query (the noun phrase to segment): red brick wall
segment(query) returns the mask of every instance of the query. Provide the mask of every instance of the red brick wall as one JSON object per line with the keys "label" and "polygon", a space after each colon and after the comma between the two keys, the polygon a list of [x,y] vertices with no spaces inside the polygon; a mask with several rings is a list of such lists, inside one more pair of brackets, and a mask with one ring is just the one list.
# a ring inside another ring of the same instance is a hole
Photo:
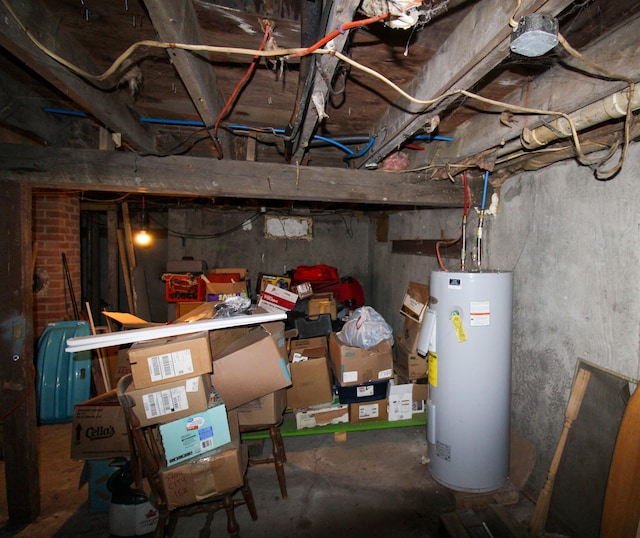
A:
{"label": "red brick wall", "polygon": [[82,312],[81,291],[80,229],[80,206],[78,194],[72,193],[40,193],[33,191],[33,239],[36,257],[36,272],[42,283],[42,289],[34,293],[34,335],[39,336],[48,323],[74,318],[72,303],[63,268],[62,253],[65,253],[78,310]]}

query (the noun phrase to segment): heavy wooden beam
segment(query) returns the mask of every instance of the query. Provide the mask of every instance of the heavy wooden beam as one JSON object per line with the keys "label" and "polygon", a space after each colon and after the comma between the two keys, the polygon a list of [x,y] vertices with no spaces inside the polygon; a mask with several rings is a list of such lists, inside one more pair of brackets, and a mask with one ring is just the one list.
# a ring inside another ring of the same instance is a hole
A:
{"label": "heavy wooden beam", "polygon": [[[409,95],[421,100],[434,99],[454,89],[470,89],[501,62],[508,55],[511,29],[509,23],[516,2],[505,2],[501,0],[486,0],[476,4],[462,22],[454,28],[433,57],[405,89]],[[371,133],[376,139],[371,151],[357,163],[360,168],[371,162],[378,162],[401,146],[406,140],[429,124],[430,119],[449,106],[454,98],[445,99],[433,105],[427,106],[414,103],[400,96],[376,124]],[[524,0],[519,13],[528,13],[540,11],[554,15],[570,4],[572,0]]]}
{"label": "heavy wooden beam", "polygon": [[7,504],[10,524],[17,525],[34,521],[40,512],[40,491],[38,467],[37,419],[36,402],[36,375],[34,363],[32,295],[31,291],[33,284],[31,234],[31,187],[0,180],[0,202],[4,210],[0,213],[0,227],[3,231],[0,237],[0,246],[4,261],[0,269],[0,278],[4,284],[0,289],[0,347],[2,351],[0,363],[0,408],[2,412],[2,443],[5,463]]}
{"label": "heavy wooden beam", "polygon": [[[213,67],[202,57],[185,50],[175,49],[168,49],[167,53],[172,63],[185,86],[198,113],[217,147],[220,143],[221,158],[224,154],[230,155],[231,151],[230,139],[222,129],[217,136],[214,132],[214,125],[224,106],[224,101],[218,85]],[[179,0],[167,1],[145,0],[145,4],[154,27],[162,41],[175,43],[204,44],[196,13],[191,0]]]}
{"label": "heavy wooden beam", "polygon": [[85,111],[90,113],[98,120],[114,132],[122,133],[131,145],[138,149],[155,153],[155,143],[153,131],[147,126],[143,125],[135,115],[115,93],[103,91],[85,81],[41,50],[25,32],[25,28],[48,50],[91,73],[98,73],[98,69],[92,61],[90,52],[72,38],[58,23],[58,18],[37,0],[12,2],[12,13],[4,4],[0,4],[0,45],[6,49],[45,79],[62,93],[70,97]]}
{"label": "heavy wooden beam", "polygon": [[28,182],[40,187],[204,196],[341,202],[346,203],[409,205],[419,207],[463,207],[463,188],[448,181],[429,182],[421,173],[393,173],[317,167],[301,167],[258,162],[245,162],[181,156],[173,156],[161,158],[130,153],[90,150],[52,149],[36,146],[0,144],[0,175],[3,179]]}

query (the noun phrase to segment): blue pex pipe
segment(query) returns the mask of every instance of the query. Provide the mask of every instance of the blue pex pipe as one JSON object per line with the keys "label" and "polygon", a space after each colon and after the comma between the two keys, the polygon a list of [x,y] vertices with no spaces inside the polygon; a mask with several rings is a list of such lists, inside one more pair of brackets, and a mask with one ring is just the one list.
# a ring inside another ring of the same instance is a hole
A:
{"label": "blue pex pipe", "polygon": [[488,185],[489,172],[488,169],[485,173],[482,202],[481,209],[483,211],[485,210],[486,198],[487,191]]}

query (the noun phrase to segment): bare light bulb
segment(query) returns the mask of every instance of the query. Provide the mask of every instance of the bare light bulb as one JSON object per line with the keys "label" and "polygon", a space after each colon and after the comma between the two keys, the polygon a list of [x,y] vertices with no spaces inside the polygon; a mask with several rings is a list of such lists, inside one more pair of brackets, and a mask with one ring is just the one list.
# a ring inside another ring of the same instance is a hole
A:
{"label": "bare light bulb", "polygon": [[140,246],[141,246],[145,247],[150,245],[151,243],[151,236],[147,231],[143,229],[138,232],[135,237],[135,242]]}

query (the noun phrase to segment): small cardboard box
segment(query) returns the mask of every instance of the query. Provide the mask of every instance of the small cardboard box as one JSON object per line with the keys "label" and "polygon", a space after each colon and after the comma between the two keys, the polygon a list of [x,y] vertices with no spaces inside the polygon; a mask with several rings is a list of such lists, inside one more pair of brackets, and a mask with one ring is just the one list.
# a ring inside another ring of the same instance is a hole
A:
{"label": "small cardboard box", "polygon": [[[218,296],[226,296],[241,295],[248,296],[246,276],[247,270],[244,268],[217,268],[209,271],[208,274],[231,274],[238,275],[240,280],[236,282],[215,282],[209,281],[208,277],[205,278],[207,298],[209,295]],[[213,276],[211,280],[216,280]]]}
{"label": "small cardboard box", "polygon": [[287,397],[288,405],[293,409],[330,402],[333,398],[332,382],[328,362],[327,340],[325,336],[308,339],[291,341],[290,365],[292,384],[287,390]]}
{"label": "small cardboard box", "polygon": [[422,322],[429,300],[429,286],[410,281],[400,309],[400,313],[420,323]]}
{"label": "small cardboard box", "polygon": [[176,337],[133,343],[128,352],[128,356],[135,388],[140,389],[159,385],[167,382],[190,378],[201,374],[210,373],[212,369],[208,332],[203,332]]}
{"label": "small cardboard box", "polygon": [[331,333],[329,338],[330,348],[330,357],[334,374],[340,385],[344,386],[361,384],[371,381],[390,379],[393,375],[393,357],[392,346],[387,340],[383,340],[375,346],[369,349],[348,346],[339,341],[335,333]]}
{"label": "small cardboard box", "polygon": [[413,384],[405,384],[399,385],[389,384],[388,399],[388,420],[390,421],[407,420],[412,418],[413,410],[413,397],[412,392],[413,388]]}
{"label": "small cardboard box", "polygon": [[330,293],[315,294],[308,300],[308,316],[311,317],[326,313],[330,314],[334,321],[337,317],[337,306],[333,294],[329,292]]}
{"label": "small cardboard box", "polygon": [[244,481],[242,458],[243,454],[243,447],[236,440],[209,453],[206,457],[202,456],[188,460],[171,467],[162,470],[161,478],[167,498],[168,508],[171,510],[177,507],[197,502],[208,497],[227,490],[241,487]]}
{"label": "small cardboard box", "polygon": [[167,466],[172,466],[192,457],[204,454],[230,442],[231,438],[226,408],[222,402],[218,401],[206,410],[195,414],[160,425],[159,428],[165,455]]}
{"label": "small cardboard box", "polygon": [[298,299],[298,295],[296,293],[268,284],[265,289],[261,292],[258,306],[261,307],[270,312],[276,312],[289,311],[293,309]]}
{"label": "small cardboard box", "polygon": [[276,424],[282,421],[283,415],[287,406],[287,389],[281,389],[242,405],[236,409],[240,426],[256,426]]}
{"label": "small cardboard box", "polygon": [[394,369],[396,373],[411,380],[423,379],[427,377],[428,363],[427,358],[420,355],[415,351],[411,351],[405,346],[403,337],[396,341],[394,348]]}
{"label": "small cardboard box", "polygon": [[280,322],[262,324],[236,339],[224,349],[213,356],[213,372],[211,376],[211,382],[229,410],[234,409],[244,404],[273,392],[291,385],[291,378],[289,370],[284,333],[284,324]]}
{"label": "small cardboard box", "polygon": [[111,391],[81,403],[74,405],[70,454],[72,459],[85,460],[104,459],[130,456],[127,427],[124,412],[119,403],[115,389]]}
{"label": "small cardboard box", "polygon": [[349,415],[351,423],[355,423],[379,420],[385,420],[388,418],[387,407],[388,401],[385,398],[381,400],[349,404]]}
{"label": "small cardboard box", "polygon": [[110,476],[118,470],[111,465],[111,460],[89,460],[84,463],[80,479],[79,488],[86,483],[88,487],[88,507],[90,513],[108,513],[110,509],[111,493],[107,486]]}
{"label": "small cardboard box", "polygon": [[131,377],[124,376],[124,393],[122,397],[125,404],[134,405],[136,415],[142,426],[165,423],[205,411],[208,407],[211,388],[209,373],[199,376],[165,383],[161,385],[140,389],[134,388]]}
{"label": "small cardboard box", "polygon": [[332,424],[349,423],[349,405],[336,402],[331,403],[310,406],[299,409],[295,412],[296,426],[298,430],[306,428],[310,428]]}
{"label": "small cardboard box", "polygon": [[336,388],[340,403],[348,403],[365,402],[386,399],[389,381],[387,380],[382,381],[375,381],[363,384],[343,386],[336,384]]}

